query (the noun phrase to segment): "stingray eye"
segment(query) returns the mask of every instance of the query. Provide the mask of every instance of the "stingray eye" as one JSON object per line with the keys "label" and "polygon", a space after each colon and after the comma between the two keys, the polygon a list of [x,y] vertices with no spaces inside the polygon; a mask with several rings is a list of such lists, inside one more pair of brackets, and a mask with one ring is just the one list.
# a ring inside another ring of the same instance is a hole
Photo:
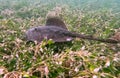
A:
{"label": "stingray eye", "polygon": [[34,27],[34,31],[37,31],[39,29],[35,28]]}

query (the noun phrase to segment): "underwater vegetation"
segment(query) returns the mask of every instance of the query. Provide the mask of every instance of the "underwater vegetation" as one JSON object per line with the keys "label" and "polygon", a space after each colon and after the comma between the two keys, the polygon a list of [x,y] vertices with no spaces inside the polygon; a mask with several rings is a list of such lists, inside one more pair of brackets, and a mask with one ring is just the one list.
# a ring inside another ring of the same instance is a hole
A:
{"label": "underwater vegetation", "polygon": [[119,41],[120,35],[119,37],[120,27],[120,12],[119,5],[120,1],[118,0],[82,0],[78,0],[78,2],[74,0],[52,0],[54,1],[48,0],[11,0],[13,1],[7,0],[0,0],[0,77],[3,78],[23,78],[21,77],[30,78],[119,78],[120,76],[120,44],[118,43],[114,44],[88,40],[80,39],[75,39],[69,43],[59,43],[55,44],[52,40],[48,40],[44,39],[39,45],[35,42],[28,42],[25,40],[23,40],[24,35],[26,31],[30,28],[37,26],[45,25],[45,24],[47,17],[56,16],[63,20],[66,26],[69,31],[89,35],[103,39],[114,38]]}

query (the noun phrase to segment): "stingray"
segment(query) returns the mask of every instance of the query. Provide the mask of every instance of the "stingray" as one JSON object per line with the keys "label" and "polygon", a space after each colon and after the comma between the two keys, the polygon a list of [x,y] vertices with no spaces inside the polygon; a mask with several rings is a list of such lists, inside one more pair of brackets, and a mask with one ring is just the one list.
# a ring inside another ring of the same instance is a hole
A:
{"label": "stingray", "polygon": [[50,39],[51,39],[55,42],[68,42],[74,40],[76,38],[86,39],[90,40],[94,40],[103,42],[112,43],[118,43],[118,41],[111,39],[101,39],[88,35],[81,34],[69,31],[66,26],[64,22],[59,18],[54,17],[52,18],[48,18],[46,21],[46,22],[45,26],[39,26],[31,28],[26,31],[25,36],[27,41],[37,41],[39,43],[45,39],[49,40]]}

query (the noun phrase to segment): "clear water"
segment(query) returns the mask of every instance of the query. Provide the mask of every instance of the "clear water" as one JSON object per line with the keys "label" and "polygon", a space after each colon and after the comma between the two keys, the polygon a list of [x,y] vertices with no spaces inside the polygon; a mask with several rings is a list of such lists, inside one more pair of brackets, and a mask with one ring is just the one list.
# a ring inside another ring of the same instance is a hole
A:
{"label": "clear water", "polygon": [[0,10],[2,10],[6,8],[10,8],[19,9],[26,6],[30,6],[33,7],[31,6],[37,7],[39,5],[40,7],[40,5],[44,6],[47,5],[51,7],[54,7],[60,5],[58,6],[63,6],[67,5],[68,6],[72,9],[77,9],[75,8],[82,9],[87,11],[96,10],[105,9],[109,9],[115,12],[120,12],[120,7],[119,9],[120,5],[120,0],[0,0]]}

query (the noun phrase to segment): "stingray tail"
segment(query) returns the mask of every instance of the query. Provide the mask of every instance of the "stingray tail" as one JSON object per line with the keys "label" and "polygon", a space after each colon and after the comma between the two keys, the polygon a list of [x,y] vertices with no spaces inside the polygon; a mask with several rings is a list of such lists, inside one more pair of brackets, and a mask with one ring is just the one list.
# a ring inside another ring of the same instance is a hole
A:
{"label": "stingray tail", "polygon": [[111,43],[120,43],[120,41],[118,41],[111,39],[104,39],[96,38],[92,36],[88,35],[85,35],[74,33],[77,38],[80,38],[85,39],[98,41],[102,42]]}

